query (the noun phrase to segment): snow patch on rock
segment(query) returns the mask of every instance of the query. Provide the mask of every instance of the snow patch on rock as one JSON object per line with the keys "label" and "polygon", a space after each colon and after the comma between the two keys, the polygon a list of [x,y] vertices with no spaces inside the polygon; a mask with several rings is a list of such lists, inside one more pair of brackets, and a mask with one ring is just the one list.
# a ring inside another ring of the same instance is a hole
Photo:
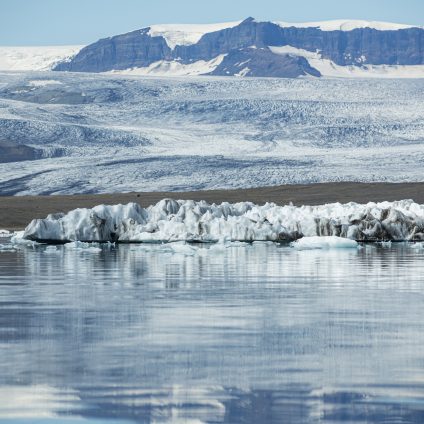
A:
{"label": "snow patch on rock", "polygon": [[359,65],[345,66],[338,65],[334,62],[328,59],[323,58],[319,51],[314,52],[285,45],[287,46],[269,46],[269,48],[274,54],[291,55],[304,58],[309,62],[310,66],[316,69],[325,77],[354,78],[424,78],[424,65],[371,65],[364,63],[367,59],[362,56],[357,59]]}
{"label": "snow patch on rock", "polygon": [[226,55],[227,54],[222,54],[209,61],[200,60],[192,63],[186,64],[176,61],[157,61],[146,67],[131,68],[124,70],[115,70],[105,73],[108,74],[116,74],[140,76],[166,76],[171,77],[194,76],[209,74],[215,70],[221,63]]}
{"label": "snow patch on rock", "polygon": [[149,27],[148,35],[155,37],[162,36],[166,41],[169,47],[173,49],[178,45],[184,45],[184,46],[196,44],[205,34],[222,30],[234,27],[240,24],[243,21],[235,21],[237,22],[232,22],[212,24],[171,24],[153,25]]}

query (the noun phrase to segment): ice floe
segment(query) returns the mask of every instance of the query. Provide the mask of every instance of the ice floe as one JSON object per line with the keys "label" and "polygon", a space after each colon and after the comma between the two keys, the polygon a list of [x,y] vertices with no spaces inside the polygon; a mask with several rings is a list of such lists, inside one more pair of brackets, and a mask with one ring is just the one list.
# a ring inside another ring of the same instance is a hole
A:
{"label": "ice floe", "polygon": [[291,243],[291,246],[298,250],[326,249],[341,248],[358,248],[359,244],[354,240],[333,236],[314,236],[310,237],[304,237],[296,241]]}
{"label": "ice floe", "polygon": [[65,249],[89,253],[100,253],[103,249],[97,244],[90,243],[78,241],[73,241],[73,242],[65,244]]}
{"label": "ice floe", "polygon": [[6,238],[11,237],[13,233],[10,233],[8,230],[0,229],[0,238]]}
{"label": "ice floe", "polygon": [[25,237],[25,231],[18,231],[14,233],[13,234],[10,241],[13,246],[19,246],[34,247],[39,244],[38,243],[37,241],[29,239]]}
{"label": "ice floe", "polygon": [[[390,202],[359,204],[353,202],[345,204],[336,203],[317,206],[295,206],[291,205],[279,206],[273,203],[258,205],[249,202],[213,204],[201,201],[165,199],[147,208],[142,208],[139,204],[133,203],[112,206],[100,205],[90,209],[76,209],[66,214],[53,214],[44,219],[35,219],[27,227],[24,232],[11,238],[13,243],[26,243],[34,241],[131,242],[174,242],[178,241],[201,242],[235,241],[248,242],[256,241],[289,242],[305,237],[324,236],[334,236],[359,241],[393,241],[409,240],[420,241],[424,240],[424,206],[409,200]],[[185,249],[188,253],[188,248],[175,245],[172,249]]]}
{"label": "ice floe", "polygon": [[58,246],[51,245],[53,246],[47,246],[44,251],[45,254],[56,254],[60,252],[57,247]]}
{"label": "ice floe", "polygon": [[14,246],[11,244],[0,244],[0,252],[7,252],[14,251],[16,250]]}

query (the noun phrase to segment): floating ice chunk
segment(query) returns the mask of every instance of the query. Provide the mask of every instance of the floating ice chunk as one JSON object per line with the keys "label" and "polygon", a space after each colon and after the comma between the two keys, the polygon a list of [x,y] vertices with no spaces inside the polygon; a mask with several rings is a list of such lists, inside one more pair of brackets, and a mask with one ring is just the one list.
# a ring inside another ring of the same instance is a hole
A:
{"label": "floating ice chunk", "polygon": [[27,239],[24,236],[25,232],[23,231],[19,231],[14,233],[13,234],[10,241],[11,241],[12,245],[17,246],[22,246],[31,247],[33,248],[39,244],[38,242],[33,240]]}
{"label": "floating ice chunk", "polygon": [[171,242],[170,247],[172,249],[173,253],[182,254],[188,256],[193,256],[197,253],[197,249],[194,247],[185,243],[172,243]]}
{"label": "floating ice chunk", "polygon": [[112,206],[102,205],[97,206],[92,209],[76,209],[71,211],[66,215],[61,213],[49,215],[45,220],[33,220],[26,229],[24,238],[29,239],[46,240],[62,242],[65,241],[115,241],[119,234],[125,234],[127,230],[136,225],[141,225],[145,224],[146,211],[137,204],[133,203],[125,205],[116,205]]}
{"label": "floating ice chunk", "polygon": [[92,246],[92,247],[85,249],[83,249],[84,252],[93,253],[98,253],[102,252],[102,249],[100,247],[96,247]]}
{"label": "floating ice chunk", "polygon": [[303,237],[320,236],[335,236],[360,241],[404,240],[424,241],[424,205],[419,205],[410,200],[362,204],[352,203],[342,204],[338,203],[315,206],[304,206],[298,207],[291,205],[279,206],[271,202],[261,206],[249,202],[213,204],[201,201],[165,199],[145,209],[135,203],[111,206],[101,205],[91,209],[76,209],[66,214],[53,214],[44,219],[33,220],[26,229],[23,238],[29,240],[46,241],[151,242],[175,242],[179,241],[196,242],[280,242],[293,241]]}
{"label": "floating ice chunk", "polygon": [[392,244],[392,242],[390,241],[382,241],[378,243],[381,247],[386,248],[391,248]]}
{"label": "floating ice chunk", "polygon": [[8,252],[12,251],[12,252],[16,250],[13,245],[9,244],[3,245],[5,244],[0,244],[0,252]]}
{"label": "floating ice chunk", "polygon": [[47,246],[44,251],[45,254],[55,254],[59,253],[59,251],[57,247],[55,246]]}
{"label": "floating ice chunk", "polygon": [[418,250],[424,250],[424,243],[422,242],[417,242],[419,243],[415,243],[411,245],[411,248]]}
{"label": "floating ice chunk", "polygon": [[[244,242],[238,241],[234,241],[236,242],[232,242],[228,243],[226,247],[231,248],[236,248],[240,247],[245,248],[251,247],[251,243]],[[266,243],[275,244],[272,242],[264,242]]]}
{"label": "floating ice chunk", "polygon": [[102,251],[102,249],[96,244],[78,241],[76,241],[69,243],[65,244],[65,249],[73,250],[76,251],[80,251],[90,253],[98,253]]}
{"label": "floating ice chunk", "polygon": [[225,252],[227,248],[228,248],[232,245],[229,243],[225,243],[227,244],[222,243],[218,243],[210,246],[209,250],[210,252],[220,254]]}
{"label": "floating ice chunk", "polygon": [[333,236],[325,236],[321,237],[317,236],[311,237],[305,237],[298,240],[292,243],[291,246],[298,250],[324,249],[345,248],[358,248],[359,245],[356,241],[344,238]]}
{"label": "floating ice chunk", "polygon": [[157,243],[141,243],[136,245],[132,245],[131,249],[129,250],[138,252],[159,253],[173,253],[173,250],[169,247],[170,245],[169,244]]}
{"label": "floating ice chunk", "polygon": [[12,233],[7,230],[1,229],[0,230],[0,238],[7,238],[12,236]]}

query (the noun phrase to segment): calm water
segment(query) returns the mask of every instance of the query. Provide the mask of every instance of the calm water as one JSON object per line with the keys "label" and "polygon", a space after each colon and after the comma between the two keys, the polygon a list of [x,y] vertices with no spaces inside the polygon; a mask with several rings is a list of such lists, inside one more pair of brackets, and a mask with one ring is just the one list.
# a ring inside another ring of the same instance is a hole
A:
{"label": "calm water", "polygon": [[265,244],[254,245],[209,250],[203,246],[192,256],[134,246],[121,246],[96,252],[71,250],[61,247],[56,253],[40,248],[0,253],[0,422],[27,423],[85,422],[199,423],[424,423],[424,251],[401,245],[388,248],[368,246],[359,250],[301,251]]}

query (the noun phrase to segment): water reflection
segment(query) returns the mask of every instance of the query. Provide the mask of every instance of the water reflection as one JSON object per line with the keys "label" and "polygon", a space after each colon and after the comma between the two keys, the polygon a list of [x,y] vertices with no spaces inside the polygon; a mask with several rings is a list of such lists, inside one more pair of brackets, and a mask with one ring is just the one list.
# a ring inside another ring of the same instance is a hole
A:
{"label": "water reflection", "polygon": [[424,422],[423,252],[406,245],[395,245],[390,248],[367,246],[358,250],[300,251],[264,243],[220,249],[199,246],[194,254],[172,253],[171,249],[131,245],[104,249],[100,252],[60,248],[54,252],[42,248],[0,252],[0,419],[72,417],[87,419],[115,419],[146,423],[207,423]]}

